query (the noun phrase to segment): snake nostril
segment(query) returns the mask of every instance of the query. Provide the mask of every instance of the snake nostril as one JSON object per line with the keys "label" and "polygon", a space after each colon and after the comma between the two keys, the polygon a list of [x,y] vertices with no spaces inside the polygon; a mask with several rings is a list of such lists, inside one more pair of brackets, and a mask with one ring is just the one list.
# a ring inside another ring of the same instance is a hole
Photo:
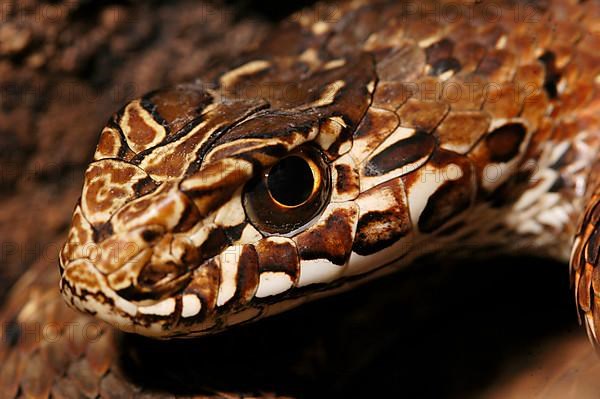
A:
{"label": "snake nostril", "polygon": [[158,264],[159,265],[150,263],[143,269],[138,278],[138,283],[140,286],[153,287],[165,282],[169,281],[182,274],[182,268],[172,263]]}
{"label": "snake nostril", "polygon": [[143,267],[138,276],[135,284],[119,290],[117,292],[120,296],[130,301],[157,300],[169,296],[183,288],[190,277],[189,271],[179,265],[172,263],[166,263],[160,264],[148,263]]}
{"label": "snake nostril", "polygon": [[147,229],[149,230],[144,230],[141,234],[142,237],[144,241],[148,242],[152,242],[156,240],[159,236],[160,234],[161,233],[155,230]]}

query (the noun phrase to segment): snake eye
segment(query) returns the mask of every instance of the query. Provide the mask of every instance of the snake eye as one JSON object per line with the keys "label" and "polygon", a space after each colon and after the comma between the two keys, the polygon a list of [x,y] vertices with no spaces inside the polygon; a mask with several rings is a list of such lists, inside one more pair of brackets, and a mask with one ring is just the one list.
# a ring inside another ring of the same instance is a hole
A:
{"label": "snake eye", "polygon": [[313,148],[305,147],[288,154],[260,176],[247,184],[244,194],[244,208],[252,224],[259,230],[265,234],[284,234],[294,232],[306,225],[322,211],[329,195],[330,187],[330,178],[329,169],[321,153]]}

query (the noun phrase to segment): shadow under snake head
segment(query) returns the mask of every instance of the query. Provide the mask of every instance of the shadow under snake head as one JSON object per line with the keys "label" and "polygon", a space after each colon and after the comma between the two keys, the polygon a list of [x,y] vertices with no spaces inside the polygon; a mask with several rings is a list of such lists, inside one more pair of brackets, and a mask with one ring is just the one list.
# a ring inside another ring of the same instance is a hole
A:
{"label": "shadow under snake head", "polygon": [[352,158],[346,155],[352,147],[352,135],[370,103],[375,80],[372,58],[366,55],[349,60],[341,60],[287,74],[290,79],[268,86],[275,76],[284,76],[281,64],[254,60],[220,76],[213,85],[194,83],[154,92],[127,104],[104,128],[93,160],[86,172],[82,196],[75,210],[68,240],[61,253],[61,292],[71,306],[94,315],[124,330],[157,337],[185,336],[218,330],[227,326],[266,315],[269,305],[303,300],[304,291],[338,278],[351,253],[358,210],[354,200],[360,190]]}

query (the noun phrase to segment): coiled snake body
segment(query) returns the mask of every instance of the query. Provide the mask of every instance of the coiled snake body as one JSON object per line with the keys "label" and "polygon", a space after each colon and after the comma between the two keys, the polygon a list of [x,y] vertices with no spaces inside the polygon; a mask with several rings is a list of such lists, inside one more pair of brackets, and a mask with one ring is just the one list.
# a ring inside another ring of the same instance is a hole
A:
{"label": "coiled snake body", "polygon": [[264,317],[402,268],[423,256],[445,259],[501,252],[534,253],[571,261],[573,284],[584,323],[594,341],[600,331],[600,259],[599,100],[600,8],[596,2],[555,1],[530,3],[509,2],[481,3],[358,1],[336,4],[332,20],[317,20],[301,12],[287,20],[261,47],[225,70],[215,70],[195,81],[151,93],[124,106],[103,128],[92,164],[87,168],[81,200],[76,207],[69,236],[60,256],[61,291],[68,304],[127,331],[164,338],[201,335]]}

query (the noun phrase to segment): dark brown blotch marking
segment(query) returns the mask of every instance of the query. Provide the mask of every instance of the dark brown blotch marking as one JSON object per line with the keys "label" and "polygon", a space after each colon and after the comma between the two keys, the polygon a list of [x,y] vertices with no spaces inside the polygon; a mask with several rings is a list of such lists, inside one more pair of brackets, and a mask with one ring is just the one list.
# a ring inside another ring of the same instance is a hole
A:
{"label": "dark brown blotch marking", "polygon": [[545,74],[543,86],[544,89],[550,98],[553,99],[557,97],[558,93],[557,85],[561,78],[561,75],[556,66],[556,55],[551,51],[545,51],[538,59],[543,65],[545,69]]}
{"label": "dark brown blotch marking", "polygon": [[147,242],[152,242],[159,238],[162,232],[161,230],[153,229],[149,228],[145,230],[141,233],[141,235],[142,239]]}
{"label": "dark brown blotch marking", "polygon": [[519,123],[511,123],[502,126],[489,133],[486,137],[485,140],[490,153],[490,160],[493,162],[508,162],[516,156],[518,155],[520,146],[526,135],[526,127]]}
{"label": "dark brown blotch marking", "polygon": [[[417,171],[404,175],[402,179],[407,191],[413,190],[415,185],[429,184],[430,180],[441,183],[437,190],[429,197],[426,205],[419,217],[418,226],[419,230],[429,233],[440,228],[471,205],[475,198],[476,191],[474,175],[475,171],[473,163],[466,156],[442,149],[437,149],[429,161],[430,165],[439,172],[430,175],[426,172],[422,174]],[[446,168],[451,165],[460,168],[461,174],[455,173]]]}
{"label": "dark brown blotch marking", "polygon": [[460,179],[456,181],[447,181],[429,198],[427,204],[419,218],[418,226],[421,232],[430,233],[443,225],[448,221],[459,214],[468,209],[471,203],[472,193],[471,186]]}
{"label": "dark brown blotch marking", "polygon": [[93,226],[92,239],[95,243],[99,243],[105,240],[114,234],[114,229],[112,225],[111,220],[99,226]]}
{"label": "dark brown blotch marking", "polygon": [[199,212],[195,205],[190,201],[186,201],[186,205],[179,220],[177,224],[173,229],[174,233],[187,231],[197,224],[201,217]]}
{"label": "dark brown blotch marking", "polygon": [[337,174],[336,187],[336,191],[341,194],[350,192],[354,190],[357,186],[357,182],[355,178],[355,174],[352,167],[346,164],[336,164],[335,167]]}
{"label": "dark brown blotch marking", "polygon": [[259,269],[261,273],[266,271],[277,272],[284,272],[290,276],[294,280],[297,278],[299,269],[299,259],[297,250],[291,242],[274,242],[273,240],[263,239],[256,244],[256,250],[258,257]]}
{"label": "dark brown blotch marking", "polygon": [[564,177],[559,175],[556,179],[552,185],[548,190],[548,192],[559,192],[566,188],[567,187],[567,183]]}
{"label": "dark brown blotch marking", "polygon": [[259,260],[257,252],[254,246],[250,245],[244,245],[240,255],[237,276],[237,285],[236,296],[240,299],[242,303],[248,303],[253,297],[259,284]]}
{"label": "dark brown blotch marking", "polygon": [[201,261],[203,261],[213,257],[217,255],[225,248],[231,244],[231,243],[228,237],[225,233],[224,229],[220,228],[216,228],[211,231],[206,239],[199,248],[199,253]]}
{"label": "dark brown blotch marking", "polygon": [[391,171],[405,166],[431,155],[435,147],[436,142],[434,137],[423,131],[418,131],[412,136],[393,144],[370,159],[365,165],[364,172],[365,176],[378,176],[383,175]]}
{"label": "dark brown blotch marking", "polygon": [[218,292],[218,288],[220,284],[220,267],[214,259],[210,259],[210,260],[201,265],[194,273],[192,278],[187,286],[184,290],[183,294],[195,294],[201,299],[202,305],[200,314],[189,319],[192,320],[204,317],[205,315],[215,307]]}
{"label": "dark brown blotch marking", "polygon": [[239,224],[234,226],[229,226],[225,228],[225,233],[231,242],[235,242],[235,241],[239,240],[243,232],[243,231],[247,225],[247,222],[243,222]]}
{"label": "dark brown blotch marking", "polygon": [[366,256],[372,254],[390,246],[406,235],[411,231],[411,225],[408,212],[402,210],[398,207],[384,211],[372,211],[367,213],[360,218],[358,222],[356,235],[353,247],[353,251],[360,255]]}
{"label": "dark brown blotch marking", "polygon": [[317,225],[296,237],[300,257],[305,260],[318,259],[326,259],[337,265],[343,265],[349,258],[353,243],[352,232],[353,223],[352,222],[354,210],[342,209],[335,209],[328,217],[323,224]]}
{"label": "dark brown blotch marking", "polygon": [[461,64],[456,58],[450,57],[451,58],[443,59],[439,60],[432,64],[430,69],[429,74],[433,76],[438,76],[448,71],[452,71],[455,73],[459,72],[461,68]]}
{"label": "dark brown blotch marking", "polygon": [[136,197],[140,197],[155,191],[160,185],[160,183],[155,182],[150,176],[146,176],[148,177],[142,179],[135,183],[132,187],[136,195]]}

